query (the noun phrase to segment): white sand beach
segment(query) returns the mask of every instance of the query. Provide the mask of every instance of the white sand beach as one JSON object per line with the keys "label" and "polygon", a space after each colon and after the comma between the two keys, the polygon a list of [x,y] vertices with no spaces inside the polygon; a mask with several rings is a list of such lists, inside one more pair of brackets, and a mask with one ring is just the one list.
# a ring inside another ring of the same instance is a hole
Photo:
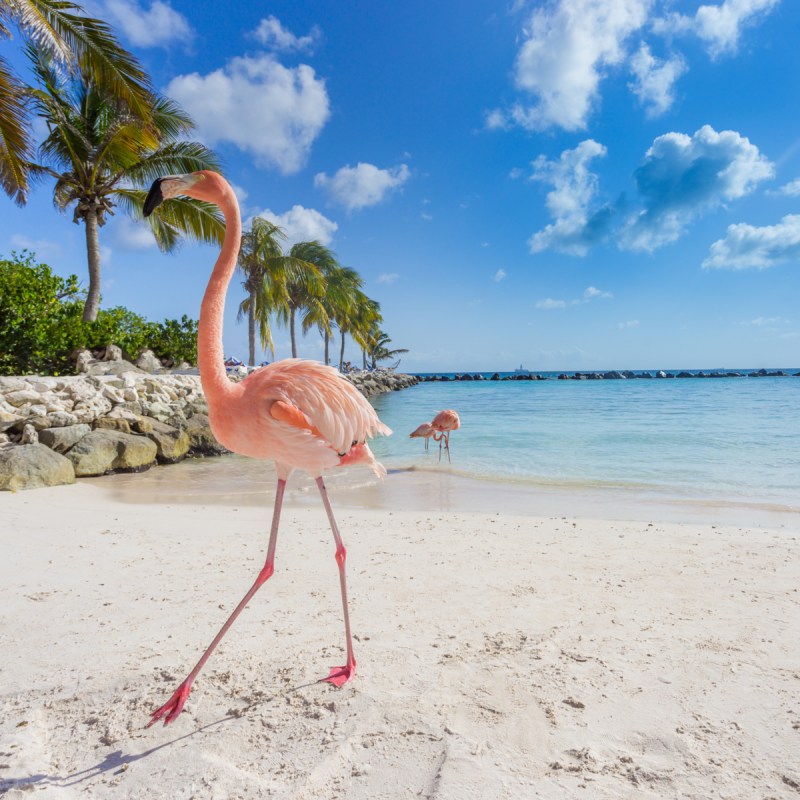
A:
{"label": "white sand beach", "polygon": [[[796,513],[751,515],[691,510],[687,515],[638,512],[613,507],[566,495],[538,514],[502,500],[465,511],[432,495],[380,507],[369,491],[331,494],[348,551],[348,575],[358,674],[341,690],[316,681],[342,660],[344,636],[332,539],[322,508],[308,492],[288,494],[274,573],[201,672],[183,714],[169,727],[144,728],[151,711],[166,701],[248,587],[263,562],[273,494],[271,489],[256,500],[189,496],[180,504],[164,494],[176,474],[163,469],[146,476],[121,476],[1,496],[0,627],[0,793],[9,798],[272,798],[374,800],[381,798],[733,798],[765,800],[800,797],[800,534]],[[402,500],[402,480],[390,475],[386,485]]]}

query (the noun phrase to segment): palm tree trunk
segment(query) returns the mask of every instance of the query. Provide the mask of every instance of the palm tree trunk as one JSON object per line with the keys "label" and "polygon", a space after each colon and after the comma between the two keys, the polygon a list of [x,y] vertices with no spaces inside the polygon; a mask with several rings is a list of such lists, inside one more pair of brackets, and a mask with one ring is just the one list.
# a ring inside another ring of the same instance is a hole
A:
{"label": "palm tree trunk", "polygon": [[324,361],[325,365],[329,365],[329,345],[330,337],[326,330],[324,337]]}
{"label": "palm tree trunk", "polygon": [[99,240],[99,227],[96,213],[90,211],[84,218],[89,276],[89,288],[83,314],[83,321],[92,323],[96,320],[99,308],[100,298],[100,269],[101,271]]}
{"label": "palm tree trunk", "polygon": [[344,362],[345,342],[345,338],[346,334],[344,328],[341,331],[341,346],[340,355],[339,370],[342,371]]}
{"label": "palm tree trunk", "polygon": [[292,357],[295,358],[297,357],[297,349],[295,329],[295,309],[291,307],[290,312],[290,331],[291,339]]}
{"label": "palm tree trunk", "polygon": [[255,291],[250,291],[250,302],[248,314],[248,332],[249,354],[249,366],[255,366],[255,312],[256,298]]}

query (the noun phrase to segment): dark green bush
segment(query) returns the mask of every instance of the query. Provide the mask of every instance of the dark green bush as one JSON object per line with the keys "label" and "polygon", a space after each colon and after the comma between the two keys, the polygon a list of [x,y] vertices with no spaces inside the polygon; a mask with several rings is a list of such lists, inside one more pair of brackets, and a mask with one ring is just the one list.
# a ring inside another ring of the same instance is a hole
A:
{"label": "dark green bush", "polygon": [[87,323],[82,320],[84,293],[79,287],[77,277],[62,278],[54,274],[49,266],[37,263],[34,255],[24,251],[20,254],[12,253],[11,259],[0,259],[0,374],[67,374],[75,371],[70,355],[82,346],[95,350],[111,344],[119,345],[128,359],[135,360],[143,349],[150,348],[159,358],[170,357],[177,363],[183,361],[195,364],[197,359],[197,322],[184,315],[180,321],[151,322],[124,307],[101,310],[95,323]]}

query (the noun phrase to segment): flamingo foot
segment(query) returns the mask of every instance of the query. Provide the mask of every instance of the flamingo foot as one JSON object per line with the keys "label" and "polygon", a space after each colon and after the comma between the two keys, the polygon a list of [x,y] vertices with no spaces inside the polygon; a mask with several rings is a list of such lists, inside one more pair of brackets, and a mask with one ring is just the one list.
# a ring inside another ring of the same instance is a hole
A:
{"label": "flamingo foot", "polygon": [[353,678],[355,674],[356,665],[354,661],[352,663],[344,666],[336,667],[332,667],[328,676],[319,682],[329,682],[338,687],[342,686]]}
{"label": "flamingo foot", "polygon": [[191,690],[191,683],[187,680],[181,683],[168,702],[161,707],[152,714],[150,722],[146,725],[146,729],[150,727],[166,715],[164,722],[165,726],[169,724],[175,720],[181,712]]}

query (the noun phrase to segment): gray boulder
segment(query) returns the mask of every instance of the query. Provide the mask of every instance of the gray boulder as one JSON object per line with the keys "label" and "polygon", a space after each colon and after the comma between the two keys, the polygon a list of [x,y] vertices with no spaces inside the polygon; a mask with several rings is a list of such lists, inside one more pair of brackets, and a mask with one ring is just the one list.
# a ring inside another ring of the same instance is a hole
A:
{"label": "gray boulder", "polygon": [[136,362],[136,366],[145,372],[152,373],[160,372],[162,369],[162,365],[159,359],[155,355],[152,350],[147,349],[143,350]]}
{"label": "gray boulder", "polygon": [[141,431],[157,445],[157,460],[161,463],[175,463],[184,459],[189,451],[190,445],[190,435],[185,431],[154,419],[148,419],[149,429]]}
{"label": "gray boulder", "polygon": [[208,417],[204,414],[196,414],[186,421],[184,428],[190,439],[190,454],[197,456],[208,456],[219,455],[228,452],[216,439],[211,431]]}
{"label": "gray boulder", "polygon": [[150,439],[118,431],[101,429],[90,432],[68,451],[67,456],[74,466],[76,476],[81,477],[101,475],[115,471],[142,471],[149,468],[156,460],[157,447]]}
{"label": "gray boulder", "polygon": [[91,429],[89,425],[85,424],[75,424],[70,426],[46,429],[39,432],[39,442],[45,445],[58,453],[64,453],[89,433]]}
{"label": "gray boulder", "polygon": [[29,444],[27,445],[7,445],[0,448],[0,490],[14,491],[75,483],[75,474],[72,463],[66,458],[41,444]]}

